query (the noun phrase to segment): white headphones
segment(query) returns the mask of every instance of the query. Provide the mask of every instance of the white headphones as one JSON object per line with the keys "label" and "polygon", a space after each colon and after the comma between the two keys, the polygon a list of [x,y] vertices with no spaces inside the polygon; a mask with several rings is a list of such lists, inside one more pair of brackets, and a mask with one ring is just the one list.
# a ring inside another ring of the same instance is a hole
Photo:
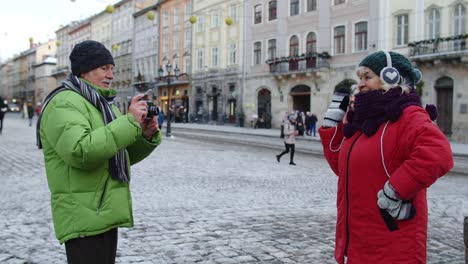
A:
{"label": "white headphones", "polygon": [[386,84],[392,87],[394,87],[400,84],[401,80],[401,78],[400,74],[397,69],[392,66],[392,62],[390,53],[389,52],[385,50],[380,50],[385,53],[387,64],[387,66],[382,69],[380,73],[380,79]]}

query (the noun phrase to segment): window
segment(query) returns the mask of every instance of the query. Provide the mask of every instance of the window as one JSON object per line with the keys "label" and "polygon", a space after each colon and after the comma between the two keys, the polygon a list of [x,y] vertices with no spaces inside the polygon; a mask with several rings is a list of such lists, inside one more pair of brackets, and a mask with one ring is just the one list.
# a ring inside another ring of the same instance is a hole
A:
{"label": "window", "polygon": [[461,4],[459,4],[455,6],[454,13],[454,27],[453,29],[454,35],[458,35],[463,34],[466,32],[465,29],[465,23],[466,25],[465,18],[465,7]]}
{"label": "window", "polygon": [[165,37],[163,39],[163,53],[167,53],[168,51],[168,39],[169,38]]}
{"label": "window", "polygon": [[163,16],[163,27],[168,27],[169,20],[169,16],[168,12],[165,12]]}
{"label": "window", "polygon": [[219,25],[219,11],[215,10],[216,11],[212,11],[211,16],[212,19],[211,24],[212,27],[218,27]]}
{"label": "window", "polygon": [[313,11],[317,10],[317,1],[315,0],[307,0],[307,12]]}
{"label": "window", "polygon": [[256,5],[254,8],[254,23],[257,24],[261,23],[262,21],[262,6],[260,5]]}
{"label": "window", "polygon": [[229,58],[229,64],[236,64],[236,60],[237,52],[236,45],[237,44],[233,43],[231,45],[230,43]]}
{"label": "window", "polygon": [[345,3],[345,0],[334,0],[334,5],[337,5]]}
{"label": "window", "polygon": [[428,28],[429,32],[428,33],[428,38],[432,39],[434,38],[438,38],[440,35],[440,12],[436,9],[434,8],[429,11]]}
{"label": "window", "polygon": [[273,20],[277,19],[277,1],[270,1],[269,4],[269,19],[270,21]]}
{"label": "window", "polygon": [[334,53],[337,54],[344,54],[345,52],[345,26],[339,26],[334,28]]}
{"label": "window", "polygon": [[289,51],[289,55],[292,56],[298,56],[299,54],[299,41],[297,36],[292,36],[290,39]]}
{"label": "window", "polygon": [[406,45],[408,42],[408,26],[409,28],[408,21],[408,15],[406,14],[402,15],[397,16],[397,37],[396,35],[397,42],[397,46]]}
{"label": "window", "polygon": [[294,16],[299,14],[299,0],[290,0],[290,16]]}
{"label": "window", "polygon": [[270,39],[272,40],[268,40],[268,59],[274,59],[276,56],[276,39]]}
{"label": "window", "polygon": [[185,31],[184,38],[184,48],[186,49],[190,49],[191,43],[191,31],[192,30],[188,29]]}
{"label": "window", "polygon": [[184,14],[186,22],[189,19],[192,13],[192,7],[191,3],[187,3],[185,6],[185,14]]}
{"label": "window", "polygon": [[367,49],[367,22],[360,22],[355,24],[355,51],[362,51]]}
{"label": "window", "polygon": [[173,52],[176,53],[178,52],[179,48],[179,32],[175,32],[173,36]]}
{"label": "window", "polygon": [[198,22],[196,23],[197,25],[197,32],[203,32],[203,25],[204,21],[203,16],[199,16],[198,18]]}
{"label": "window", "polygon": [[212,67],[218,67],[218,49],[219,48],[216,47],[212,48],[212,59],[211,63]]}
{"label": "window", "polygon": [[314,53],[317,51],[316,34],[312,32],[307,35],[306,44],[306,52],[307,54]]}
{"label": "window", "polygon": [[190,71],[190,65],[191,61],[190,60],[190,56],[185,56],[184,59],[184,71],[185,73],[189,73]]}
{"label": "window", "polygon": [[231,4],[230,9],[230,17],[232,18],[233,22],[237,22],[237,5],[235,4]]}
{"label": "window", "polygon": [[255,42],[254,45],[254,64],[257,65],[261,64],[261,42]]}
{"label": "window", "polygon": [[175,8],[174,11],[174,15],[173,13],[174,19],[174,25],[179,25],[180,20],[179,17],[179,13],[178,8]]}
{"label": "window", "polygon": [[203,68],[203,48],[199,48],[197,52],[197,68],[200,70],[204,69]]}

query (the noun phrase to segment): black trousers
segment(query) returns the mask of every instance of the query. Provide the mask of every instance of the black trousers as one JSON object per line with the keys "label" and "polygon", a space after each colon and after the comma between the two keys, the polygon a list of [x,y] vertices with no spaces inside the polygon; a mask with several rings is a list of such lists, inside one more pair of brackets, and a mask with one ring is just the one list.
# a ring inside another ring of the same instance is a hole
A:
{"label": "black trousers", "polygon": [[289,153],[287,152],[291,152],[290,157],[290,162],[293,162],[294,155],[295,149],[295,144],[289,144],[285,143],[285,151],[283,151],[280,155],[279,153],[279,157],[284,156],[282,155]]}
{"label": "black trousers", "polygon": [[69,264],[114,264],[115,262],[117,247],[118,235],[117,228],[115,228],[99,235],[73,239],[65,242],[67,260]]}

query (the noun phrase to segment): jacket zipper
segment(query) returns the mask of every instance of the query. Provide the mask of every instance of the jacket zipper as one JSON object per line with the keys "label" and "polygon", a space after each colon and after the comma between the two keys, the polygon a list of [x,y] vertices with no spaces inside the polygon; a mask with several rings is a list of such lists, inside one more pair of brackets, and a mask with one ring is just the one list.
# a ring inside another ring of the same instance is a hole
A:
{"label": "jacket zipper", "polygon": [[106,191],[108,182],[109,180],[109,176],[108,176],[105,182],[103,191],[100,197],[99,203],[96,211],[97,215],[99,215],[103,201]]}
{"label": "jacket zipper", "polygon": [[349,244],[349,198],[349,193],[348,189],[349,185],[348,186],[349,176],[349,161],[351,152],[355,144],[362,134],[361,132],[352,143],[348,152],[346,164],[346,221],[345,219],[346,225],[346,240],[344,252],[344,256],[347,257],[347,253]]}

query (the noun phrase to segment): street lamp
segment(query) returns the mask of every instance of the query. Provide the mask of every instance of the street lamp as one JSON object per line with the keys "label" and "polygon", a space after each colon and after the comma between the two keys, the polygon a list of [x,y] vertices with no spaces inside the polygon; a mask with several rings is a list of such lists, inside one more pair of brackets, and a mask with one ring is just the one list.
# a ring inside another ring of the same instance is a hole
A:
{"label": "street lamp", "polygon": [[160,66],[158,72],[159,76],[159,80],[161,81],[165,78],[167,82],[168,90],[167,88],[168,94],[168,109],[167,118],[168,116],[166,131],[166,137],[171,137],[171,122],[172,114],[170,109],[171,107],[171,102],[170,97],[171,93],[170,88],[173,76],[176,80],[178,79],[180,70],[177,65],[175,66],[174,71],[174,75],[171,75],[172,69],[172,65],[168,62],[165,66],[167,73],[166,77],[162,75],[164,75],[164,71],[162,67],[163,66]]}

